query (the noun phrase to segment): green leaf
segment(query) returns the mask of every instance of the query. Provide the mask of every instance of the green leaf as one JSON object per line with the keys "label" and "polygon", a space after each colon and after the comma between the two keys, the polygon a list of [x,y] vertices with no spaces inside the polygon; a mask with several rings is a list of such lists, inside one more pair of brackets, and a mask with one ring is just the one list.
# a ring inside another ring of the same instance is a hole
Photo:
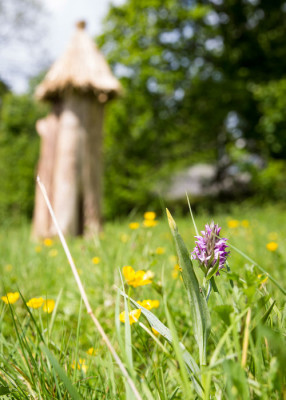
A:
{"label": "green leaf", "polygon": [[206,280],[210,280],[218,270],[219,266],[219,256],[218,259],[214,266],[208,270],[206,277]]}
{"label": "green leaf", "polygon": [[0,386],[0,396],[2,396],[10,393],[10,388],[5,386]]}
{"label": "green leaf", "polygon": [[46,354],[50,362],[57,373],[64,384],[72,399],[75,400],[81,400],[81,396],[78,393],[76,389],[68,377],[65,372],[49,349],[43,344],[39,345]]}
{"label": "green leaf", "polygon": [[[120,291],[122,296],[129,299],[137,308],[140,308],[142,313],[147,319],[152,328],[153,328],[163,337],[171,344],[173,343],[172,335],[170,329],[163,324],[151,311],[146,309],[137,303],[137,302],[122,291]],[[196,362],[189,352],[186,349],[184,345],[180,341],[180,346],[182,350],[184,362],[186,363],[188,371],[190,375],[194,385],[196,392],[201,398],[203,393],[202,388],[200,383],[201,375],[200,369]]]}
{"label": "green leaf", "polygon": [[200,365],[206,365],[206,351],[207,341],[211,328],[211,320],[204,293],[200,289],[199,285],[188,251],[182,238],[179,233],[175,222],[167,208],[167,215],[169,224],[176,246],[177,253],[179,258],[179,264],[182,269],[182,275],[191,307],[192,315],[194,316],[193,320],[195,337],[199,347],[200,359]]}

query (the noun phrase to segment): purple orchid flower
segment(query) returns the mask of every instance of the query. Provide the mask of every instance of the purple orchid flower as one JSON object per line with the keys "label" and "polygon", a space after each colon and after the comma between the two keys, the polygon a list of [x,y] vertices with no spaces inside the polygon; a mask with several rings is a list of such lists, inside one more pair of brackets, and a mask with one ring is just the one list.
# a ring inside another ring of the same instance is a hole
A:
{"label": "purple orchid flower", "polygon": [[210,225],[206,224],[205,227],[205,231],[201,231],[202,236],[195,236],[196,240],[196,246],[191,254],[193,259],[199,261],[203,270],[207,273],[209,269],[215,266],[218,261],[218,271],[215,275],[219,275],[219,270],[224,268],[227,258],[230,252],[227,252],[226,249],[228,247],[226,243],[227,239],[225,238],[220,238],[219,234],[222,228],[212,222]]}

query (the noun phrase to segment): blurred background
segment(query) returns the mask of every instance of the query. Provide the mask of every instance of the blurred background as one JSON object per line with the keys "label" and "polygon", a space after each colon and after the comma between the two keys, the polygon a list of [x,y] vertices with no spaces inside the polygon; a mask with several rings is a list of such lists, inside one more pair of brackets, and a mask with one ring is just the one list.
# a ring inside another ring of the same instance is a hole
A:
{"label": "blurred background", "polygon": [[86,19],[87,28],[123,87],[122,96],[107,105],[104,132],[104,218],[109,219],[126,215],[132,211],[161,210],[162,200],[183,213],[186,208],[186,191],[195,208],[213,209],[243,202],[254,204],[283,202],[286,196],[285,166],[286,142],[286,2],[279,0],[228,0],[197,1],[193,0],[125,0],[101,1],[83,0],[79,2],[67,0],[0,0],[0,219],[2,223],[30,219],[33,213],[36,169],[39,153],[39,138],[35,129],[36,120],[48,114],[49,106],[34,100],[34,91],[52,63],[62,54],[73,32],[76,21]]}

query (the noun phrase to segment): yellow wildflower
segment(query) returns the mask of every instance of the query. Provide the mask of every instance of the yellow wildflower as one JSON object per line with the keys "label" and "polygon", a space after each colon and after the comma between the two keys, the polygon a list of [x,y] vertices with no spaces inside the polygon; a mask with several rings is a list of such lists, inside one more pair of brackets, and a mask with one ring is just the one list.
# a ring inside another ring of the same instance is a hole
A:
{"label": "yellow wildflower", "polygon": [[177,278],[179,274],[177,270],[173,269],[172,274],[172,278],[175,279]]}
{"label": "yellow wildflower", "polygon": [[179,264],[175,264],[174,269],[178,271],[182,271],[182,269]]}
{"label": "yellow wildflower", "polygon": [[260,280],[260,284],[262,285],[267,282],[268,278],[269,277],[262,274],[259,274],[258,277]]}
{"label": "yellow wildflower", "polygon": [[10,264],[6,264],[8,265],[5,265],[4,269],[5,267],[5,271],[10,272],[13,268],[14,267]]}
{"label": "yellow wildflower", "polygon": [[49,238],[45,238],[43,242],[45,246],[50,247],[53,245],[53,240]]}
{"label": "yellow wildflower", "polygon": [[48,254],[49,254],[50,257],[55,257],[58,255],[58,251],[59,250],[53,249],[51,250],[50,250]]}
{"label": "yellow wildflower", "polygon": [[241,223],[242,227],[247,228],[249,227],[249,221],[247,220],[242,220]]}
{"label": "yellow wildflower", "polygon": [[98,257],[96,256],[92,258],[92,263],[96,265],[100,263],[101,259]]}
{"label": "yellow wildflower", "polygon": [[152,327],[152,329],[151,327],[152,331],[156,336],[160,334],[159,333],[156,329]]}
{"label": "yellow wildflower", "polygon": [[[85,374],[86,373],[88,368],[86,364],[86,360],[81,358],[80,358],[78,363],[77,364],[77,368],[78,370],[82,370]],[[74,368],[75,370],[75,361],[74,361],[71,366],[73,370]]]}
{"label": "yellow wildflower", "polygon": [[155,251],[156,254],[161,255],[165,253],[165,249],[162,247],[158,247]]}
{"label": "yellow wildflower", "polygon": [[123,274],[124,277],[129,285],[134,287],[135,288],[139,286],[143,286],[152,283],[151,279],[155,276],[150,274],[154,274],[150,271],[144,272],[146,271],[140,270],[135,272],[135,270],[130,266],[124,266],[122,270]]}
{"label": "yellow wildflower", "polygon": [[96,350],[92,347],[88,349],[87,352],[88,355],[92,355],[91,356],[96,354]]}
{"label": "yellow wildflower", "polygon": [[[141,309],[135,309],[128,313],[129,321],[130,325],[134,324],[133,323],[137,322],[141,314]],[[125,323],[125,311],[122,311],[119,316],[119,320],[124,323]]]}
{"label": "yellow wildflower", "polygon": [[3,296],[1,297],[2,301],[3,301],[7,304],[13,304],[19,299],[19,295],[20,296],[18,292],[13,292],[15,293],[10,292],[5,296]]}
{"label": "yellow wildflower", "polygon": [[129,228],[133,230],[135,230],[139,228],[140,224],[137,222],[133,222],[129,224]]}
{"label": "yellow wildflower", "polygon": [[40,253],[42,251],[42,247],[40,246],[36,246],[35,248],[35,252],[38,253]]}
{"label": "yellow wildflower", "polygon": [[267,250],[268,250],[272,252],[276,251],[278,247],[278,243],[277,243],[273,241],[272,241],[268,243],[267,244],[266,246]]}
{"label": "yellow wildflower", "polygon": [[228,227],[231,228],[237,228],[239,225],[239,221],[234,219],[233,220],[229,220],[228,223]]}
{"label": "yellow wildflower", "polygon": [[144,227],[155,227],[158,223],[158,221],[154,220],[149,220],[145,219],[143,222]]}
{"label": "yellow wildflower", "polygon": [[157,300],[149,300],[151,299],[147,300],[139,301],[137,303],[148,310],[151,310],[153,308],[158,308],[160,304],[161,303]]}
{"label": "yellow wildflower", "polygon": [[155,220],[156,216],[156,213],[151,211],[147,212],[145,212],[144,215],[144,219],[147,220],[151,221]]}
{"label": "yellow wildflower", "polygon": [[26,303],[28,307],[36,309],[41,307],[43,305],[44,301],[45,300],[41,297],[37,298],[33,298],[31,299]]}
{"label": "yellow wildflower", "polygon": [[43,310],[44,312],[51,313],[53,310],[55,306],[55,301],[51,299],[48,299],[44,301]]}

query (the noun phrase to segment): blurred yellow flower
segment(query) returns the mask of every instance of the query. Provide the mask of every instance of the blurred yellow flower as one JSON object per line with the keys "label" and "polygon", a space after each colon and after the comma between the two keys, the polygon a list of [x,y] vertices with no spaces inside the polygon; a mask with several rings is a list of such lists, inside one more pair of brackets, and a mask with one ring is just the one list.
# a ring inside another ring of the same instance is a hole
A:
{"label": "blurred yellow flower", "polygon": [[42,247],[40,246],[36,246],[35,248],[35,252],[38,253],[40,253],[42,251]]}
{"label": "blurred yellow flower", "polygon": [[178,265],[180,264],[176,264],[175,263],[174,268],[172,272],[172,278],[175,279],[179,276],[179,271],[182,271],[182,268]]}
{"label": "blurred yellow flower", "polygon": [[160,334],[159,333],[156,329],[152,327],[152,329],[151,327],[152,331],[156,336]]}
{"label": "blurred yellow flower", "polygon": [[53,310],[55,306],[55,301],[51,299],[48,299],[44,301],[43,310],[44,312],[51,313]]}
{"label": "blurred yellow flower", "polygon": [[5,271],[10,272],[13,268],[14,267],[10,264],[6,264],[8,265],[5,265],[4,269],[5,267]]}
{"label": "blurred yellow flower", "polygon": [[241,223],[242,227],[247,228],[249,227],[249,221],[247,220],[242,220]]}
{"label": "blurred yellow flower", "polygon": [[49,254],[50,257],[55,257],[58,255],[58,251],[59,250],[53,249],[51,250],[50,250],[48,254]]}
{"label": "blurred yellow flower", "polygon": [[143,222],[144,227],[155,227],[158,223],[158,221],[154,220],[149,220],[145,219]]}
{"label": "blurred yellow flower", "polygon": [[[86,364],[86,360],[81,358],[80,358],[78,363],[77,364],[77,368],[78,370],[82,370],[85,374],[86,373],[88,368]],[[73,370],[74,368],[75,370],[75,361],[74,361],[71,366]]]}
{"label": "blurred yellow flower", "polygon": [[129,236],[127,234],[123,234],[120,236],[120,240],[124,243],[125,243],[129,240]]}
{"label": "blurred yellow flower", "polygon": [[182,271],[182,269],[179,264],[175,264],[174,269],[178,271]]}
{"label": "blurred yellow flower", "polygon": [[87,350],[87,354],[93,356],[91,355],[95,355],[97,351],[92,347]]}
{"label": "blurred yellow flower", "polygon": [[155,220],[156,216],[156,213],[151,211],[147,212],[145,212],[144,215],[144,219],[147,220],[151,221]]}
{"label": "blurred yellow flower", "polygon": [[95,265],[100,263],[101,259],[98,257],[96,256],[92,258],[92,263],[95,264]]}
{"label": "blurred yellow flower", "polygon": [[50,247],[53,245],[53,240],[49,238],[45,238],[43,242],[45,246]]}
{"label": "blurred yellow flower", "polygon": [[227,223],[229,228],[237,228],[239,225],[239,221],[234,219],[233,220],[229,220]]}
{"label": "blurred yellow flower", "polygon": [[149,300],[151,299],[147,300],[139,301],[137,303],[148,310],[151,310],[153,308],[158,308],[160,304],[161,303],[157,300]]}
{"label": "blurred yellow flower", "polygon": [[28,307],[36,309],[41,307],[43,305],[44,301],[45,300],[41,297],[37,298],[33,298],[31,299],[26,303]]}
{"label": "blurred yellow flower", "polygon": [[156,254],[161,255],[165,253],[165,248],[161,247],[158,247],[155,251]]}
{"label": "blurred yellow flower", "polygon": [[132,286],[135,288],[139,286],[143,286],[152,283],[151,278],[154,277],[150,275],[151,271],[146,272],[142,270],[136,271],[130,266],[124,266],[122,270],[123,275],[128,285]]}
{"label": "blurred yellow flower", "polygon": [[276,251],[278,247],[278,243],[277,243],[273,241],[272,241],[268,243],[267,244],[266,246],[267,250],[268,250],[272,252]]}
{"label": "blurred yellow flower", "polygon": [[[134,324],[133,323],[137,322],[141,314],[141,309],[135,309],[128,313],[129,321],[130,325]],[[119,316],[119,320],[124,323],[125,323],[125,311],[122,311]]]}
{"label": "blurred yellow flower", "polygon": [[1,297],[2,301],[3,301],[7,304],[13,304],[18,300],[20,295],[19,296],[19,292],[13,292],[15,293],[9,292],[6,296],[3,296]]}
{"label": "blurred yellow flower", "polygon": [[260,280],[260,284],[262,285],[267,282],[268,278],[269,277],[262,274],[259,274],[258,277]]}
{"label": "blurred yellow flower", "polygon": [[133,222],[129,224],[129,228],[133,230],[135,230],[139,228],[140,224],[137,222]]}

